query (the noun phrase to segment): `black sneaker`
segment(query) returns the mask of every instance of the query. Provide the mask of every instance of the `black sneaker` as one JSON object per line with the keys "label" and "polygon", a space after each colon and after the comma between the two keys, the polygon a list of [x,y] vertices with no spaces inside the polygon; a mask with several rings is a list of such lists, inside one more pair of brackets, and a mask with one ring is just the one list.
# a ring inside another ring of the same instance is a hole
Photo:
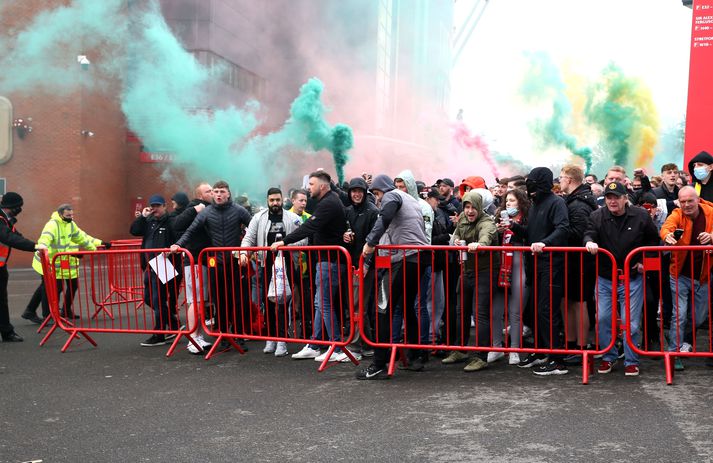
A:
{"label": "black sneaker", "polygon": [[399,365],[398,369],[403,370],[414,371],[419,372],[424,370],[425,364],[424,360],[420,357],[416,357],[407,361],[408,363],[404,365],[404,364]]}
{"label": "black sneaker", "polygon": [[578,366],[582,365],[582,356],[578,354],[571,354],[566,356],[565,356],[563,360],[563,363],[568,366]]}
{"label": "black sneaker", "polygon": [[176,334],[174,333],[171,333],[164,335],[164,339],[167,341],[170,341],[176,338]]}
{"label": "black sneaker", "polygon": [[365,368],[358,370],[355,375],[356,379],[361,380],[385,380],[389,378],[386,367],[378,367],[372,363],[371,365]]}
{"label": "black sneaker", "polygon": [[36,324],[42,324],[42,319],[38,317],[36,313],[29,311],[25,311],[21,314],[21,318],[22,318]]}
{"label": "black sneaker", "polygon": [[164,336],[160,335],[153,335],[141,343],[141,346],[150,347],[154,346],[165,345],[166,343]]}
{"label": "black sneaker", "polygon": [[557,375],[564,375],[568,373],[567,366],[561,363],[557,362],[553,360],[547,363],[539,365],[533,368],[532,372],[536,375],[542,376]]}
{"label": "black sneaker", "polygon": [[524,359],[519,362],[518,367],[523,368],[530,368],[539,365],[544,364],[548,361],[548,357],[544,354],[540,354],[530,353]]}

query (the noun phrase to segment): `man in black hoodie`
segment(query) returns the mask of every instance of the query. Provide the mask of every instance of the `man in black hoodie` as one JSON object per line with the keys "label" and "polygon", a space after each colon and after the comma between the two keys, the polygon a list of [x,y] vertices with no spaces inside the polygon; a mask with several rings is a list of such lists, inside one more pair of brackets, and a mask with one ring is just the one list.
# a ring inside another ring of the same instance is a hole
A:
{"label": "man in black hoodie", "polygon": [[[347,221],[349,228],[344,235],[344,243],[352,258],[352,265],[358,269],[362,250],[367,236],[373,227],[379,214],[379,209],[369,201],[367,196],[368,186],[365,180],[361,177],[357,177],[350,180],[348,188],[348,193],[351,204],[345,211]],[[375,318],[375,312],[373,283],[374,279],[373,275],[374,269],[370,263],[372,258],[365,258],[365,266],[367,273],[364,278],[365,290],[364,310],[365,330],[369,336],[369,340],[375,338],[371,335]],[[358,307],[358,300],[359,288],[356,282],[354,288],[354,306],[356,311]],[[363,346],[354,345],[355,349],[350,349],[357,355]],[[354,343],[358,342],[358,331]]]}
{"label": "man in black hoodie", "polygon": [[[567,207],[563,199],[552,193],[553,181],[553,172],[545,167],[536,167],[527,175],[526,190],[533,203],[529,211],[527,225],[513,223],[511,228],[515,234],[529,245],[535,257],[527,255],[526,264],[527,285],[531,288],[536,286],[537,298],[535,302],[536,314],[538,320],[536,348],[557,349],[564,347],[560,334],[563,328],[560,307],[563,291],[564,256],[560,253],[542,253],[546,247],[566,246],[569,223]],[[538,375],[560,375],[569,373],[561,355],[552,355],[549,363],[546,355],[531,353],[517,365],[523,368],[535,367],[532,372]],[[536,268],[533,259],[537,259]]]}
{"label": "man in black hoodie", "polygon": [[[567,348],[574,349],[578,347],[582,349],[587,345],[587,339],[590,327],[589,313],[594,313],[595,309],[593,298],[595,278],[595,260],[590,254],[572,252],[567,254],[566,282],[567,298],[565,305],[568,314],[566,331],[567,337]],[[590,214],[598,209],[596,201],[588,183],[583,183],[584,175],[583,168],[572,164],[563,166],[560,173],[559,180],[561,190],[566,196],[564,197],[568,212],[569,224],[567,242],[567,246],[579,248],[582,244],[582,239],[586,230]],[[566,359],[571,364],[578,364],[582,358],[578,356],[571,356]]]}
{"label": "man in black hoodie", "polygon": [[699,197],[707,201],[713,201],[713,181],[711,181],[713,168],[713,157],[707,151],[701,151],[688,162],[688,169],[692,176],[692,180]]}

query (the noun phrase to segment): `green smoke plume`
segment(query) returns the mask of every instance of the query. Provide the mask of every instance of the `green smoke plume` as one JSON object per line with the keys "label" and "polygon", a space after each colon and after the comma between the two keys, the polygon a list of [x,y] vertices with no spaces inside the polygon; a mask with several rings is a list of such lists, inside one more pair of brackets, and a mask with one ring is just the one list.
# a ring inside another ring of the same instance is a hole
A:
{"label": "green smoke plume", "polygon": [[558,69],[547,54],[542,52],[528,54],[529,62],[529,69],[523,82],[520,91],[526,102],[531,103],[536,103],[552,100],[552,113],[550,119],[546,121],[536,121],[531,128],[534,134],[539,137],[544,146],[563,146],[573,154],[581,158],[585,161],[587,172],[592,166],[592,150],[588,147],[577,147],[577,138],[568,133],[565,128],[572,113],[572,106],[565,92],[566,87]]}
{"label": "green smoke plume", "polygon": [[[0,92],[29,92],[39,89],[51,93],[69,94],[81,88],[105,89],[115,82],[120,84],[120,104],[129,128],[152,150],[174,153],[172,168],[184,170],[190,180],[226,178],[252,195],[263,196],[265,184],[294,173],[284,161],[288,152],[330,150],[333,154],[338,175],[342,178],[348,151],[353,145],[351,129],[343,124],[333,128],[323,119],[326,112],[321,100],[324,85],[317,79],[312,79],[303,86],[291,109],[291,116],[279,131],[258,136],[260,103],[254,101],[241,108],[230,106],[218,108],[210,106],[209,91],[222,69],[207,69],[182,47],[167,25],[156,2],[126,4],[125,0],[75,0],[71,4],[43,12],[13,38],[8,36],[0,43],[0,47],[12,51],[0,60]],[[93,63],[84,71],[77,62],[77,54],[86,54]]]}

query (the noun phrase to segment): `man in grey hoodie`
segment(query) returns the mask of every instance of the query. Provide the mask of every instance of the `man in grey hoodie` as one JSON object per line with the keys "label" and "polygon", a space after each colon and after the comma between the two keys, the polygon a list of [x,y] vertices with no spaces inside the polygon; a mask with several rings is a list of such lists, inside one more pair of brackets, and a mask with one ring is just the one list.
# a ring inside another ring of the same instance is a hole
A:
{"label": "man in grey hoodie", "polygon": [[[386,175],[382,174],[375,177],[370,187],[380,205],[380,213],[374,226],[368,236],[362,252],[366,256],[372,254],[382,238],[386,238],[391,245],[423,246],[428,244],[424,228],[423,216],[418,201],[408,194],[395,188],[392,179]],[[377,342],[382,343],[389,343],[391,321],[387,310],[399,304],[404,310],[407,343],[415,344],[419,343],[419,329],[415,305],[420,280],[428,264],[427,259],[420,259],[420,254],[415,248],[391,253],[391,268],[383,275],[390,278],[387,285],[390,293],[386,298],[388,306],[379,303],[377,317]],[[375,348],[373,364],[356,372],[356,378],[362,380],[387,379],[387,362],[389,350],[385,348]],[[407,351],[410,370],[421,371],[428,357],[427,350]]]}

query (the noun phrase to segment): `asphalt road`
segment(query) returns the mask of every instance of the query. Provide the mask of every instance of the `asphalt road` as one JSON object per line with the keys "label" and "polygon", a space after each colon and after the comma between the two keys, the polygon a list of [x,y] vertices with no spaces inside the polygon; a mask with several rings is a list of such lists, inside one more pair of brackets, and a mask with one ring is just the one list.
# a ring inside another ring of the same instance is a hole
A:
{"label": "asphalt road", "polygon": [[[0,462],[90,462],[357,461],[506,461],[510,462],[633,461],[713,461],[712,370],[695,360],[686,362],[686,371],[677,375],[673,386],[665,385],[662,361],[644,360],[640,377],[626,378],[621,368],[606,376],[592,376],[588,386],[581,385],[581,369],[574,367],[568,376],[541,378],[501,361],[478,373],[463,373],[460,366],[444,366],[432,360],[425,373],[397,372],[390,381],[358,381],[353,378],[355,366],[340,364],[318,374],[316,362],[263,355],[261,343],[250,342],[248,354],[223,353],[207,361],[182,349],[171,358],[165,358],[166,347],[139,347],[142,335],[97,335],[98,349],[85,342],[73,344],[68,353],[59,353],[66,336],[60,332],[41,348],[35,327],[19,317],[39,280],[33,272],[12,271],[10,287],[11,318],[25,343],[0,343]],[[290,344],[291,354],[300,347]]]}

